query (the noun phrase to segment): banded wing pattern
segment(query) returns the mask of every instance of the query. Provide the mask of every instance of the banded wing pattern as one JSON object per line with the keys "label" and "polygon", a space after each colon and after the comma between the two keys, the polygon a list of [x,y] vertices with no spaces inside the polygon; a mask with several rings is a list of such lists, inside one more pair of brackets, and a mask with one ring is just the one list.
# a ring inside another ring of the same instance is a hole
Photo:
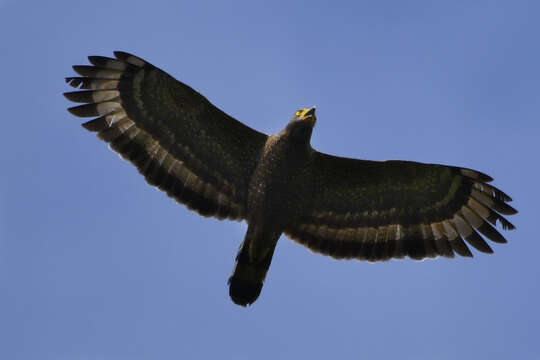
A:
{"label": "banded wing pattern", "polygon": [[150,184],[159,188],[175,199],[202,215],[237,220],[245,218],[246,212],[245,204],[250,175],[267,136],[244,125],[218,109],[199,93],[147,62],[133,55],[117,51],[114,58],[92,56],[88,58],[92,65],[79,65],[72,68],[81,76],[65,78],[70,85],[81,90],[63,94],[68,100],[84,104],[67,109],[73,114],[80,117],[92,117],[96,118],[83,124],[84,129],[94,132],[123,158],[133,163]]}
{"label": "banded wing pattern", "polygon": [[473,257],[467,243],[485,254],[494,252],[483,237],[498,243],[506,243],[505,239],[494,227],[498,221],[504,229],[514,229],[513,225],[502,216],[518,213],[507,202],[511,201],[510,197],[487,182],[493,181],[489,176],[474,170],[440,165],[403,161],[389,161],[381,162],[349,159],[317,153],[313,165],[314,176],[317,192],[298,223],[288,228],[285,232],[289,237],[314,251],[337,258],[354,258],[371,261],[381,261],[408,256],[413,259],[433,258],[438,256],[451,257],[457,255]]}

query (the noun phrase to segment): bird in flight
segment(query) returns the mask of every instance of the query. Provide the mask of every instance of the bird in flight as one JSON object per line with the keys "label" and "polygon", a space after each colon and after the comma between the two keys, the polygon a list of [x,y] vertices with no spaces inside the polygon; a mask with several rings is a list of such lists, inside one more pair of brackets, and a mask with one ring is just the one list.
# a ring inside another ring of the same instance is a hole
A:
{"label": "bird in flight", "polygon": [[484,253],[493,253],[485,238],[497,243],[506,243],[505,239],[495,228],[497,221],[505,230],[515,228],[504,216],[518,213],[507,202],[512,201],[509,196],[488,183],[492,178],[478,171],[458,167],[407,161],[374,161],[344,158],[321,153],[311,147],[310,140],[316,120],[315,108],[299,109],[281,132],[268,136],[241,123],[214,106],[202,95],[139,57],[117,50],[114,58],[94,56],[88,58],[91,65],[77,65],[72,68],[81,76],[65,78],[68,84],[81,90],[64,93],[68,100],[82,104],[68,109],[74,116],[95,118],[81,125],[86,129],[95,133],[123,158],[135,165],[147,182],[203,216],[246,221],[249,227],[237,254],[233,272],[228,282],[230,297],[234,303],[244,306],[252,304],[259,296],[278,240],[283,233],[313,251],[341,259],[358,259],[372,262],[407,257],[417,260],[436,257],[473,256],[467,244]]}

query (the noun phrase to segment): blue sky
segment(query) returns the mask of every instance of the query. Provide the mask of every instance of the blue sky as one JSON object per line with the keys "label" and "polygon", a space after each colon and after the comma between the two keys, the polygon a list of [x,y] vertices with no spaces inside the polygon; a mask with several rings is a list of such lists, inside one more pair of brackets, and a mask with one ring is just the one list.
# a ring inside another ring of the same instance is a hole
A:
{"label": "blue sky", "polygon": [[[444,359],[538,359],[539,309],[540,298],[537,231],[539,194],[540,88],[539,3],[534,1],[415,1],[285,2],[159,1],[146,2],[78,1],[37,2],[0,0],[0,26],[2,123],[0,197],[0,359],[82,360],[167,359],[289,359],[293,358]],[[111,55],[113,50],[129,51],[144,58],[203,93],[218,107],[254,128],[269,133],[280,132],[296,108],[317,105],[318,119],[311,145],[327,153],[378,160],[403,159],[470,167],[494,176],[494,184],[510,194],[519,213],[510,219],[518,230],[504,233],[510,243],[503,245],[493,244],[494,256],[474,252],[475,258],[416,262],[408,260],[371,264],[355,261],[337,261],[317,255],[282,236],[260,299],[250,308],[237,307],[229,300],[226,282],[247,225],[201,218],[148,185],[134,168],[79,126],[80,120],[68,114],[62,92],[70,91],[62,78],[72,75],[71,64],[85,64],[87,55]]]}

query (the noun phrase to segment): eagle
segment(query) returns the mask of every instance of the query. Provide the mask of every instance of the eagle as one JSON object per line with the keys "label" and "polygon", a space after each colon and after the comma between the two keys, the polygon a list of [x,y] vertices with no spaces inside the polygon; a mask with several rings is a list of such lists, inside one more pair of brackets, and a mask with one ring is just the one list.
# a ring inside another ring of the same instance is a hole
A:
{"label": "eagle", "polygon": [[513,199],[489,183],[494,180],[484,173],[466,168],[408,161],[372,161],[333,156],[313,149],[309,142],[317,119],[314,107],[297,110],[283,130],[275,135],[266,135],[243,124],[211,104],[203,95],[139,57],[116,50],[114,57],[88,56],[91,65],[77,65],[72,67],[80,76],[65,78],[68,84],[80,90],[64,93],[68,100],[82,104],[67,109],[74,116],[95,118],[81,125],[94,133],[124,159],[132,163],[149,183],[202,216],[247,222],[248,228],[237,254],[233,272],[228,281],[230,297],[234,303],[244,306],[251,305],[259,296],[279,238],[283,234],[313,251],[339,259],[357,259],[371,262],[408,257],[415,260],[438,257],[473,256],[468,245],[484,253],[494,252],[485,239],[504,244],[506,239],[496,230],[497,221],[504,230],[516,228],[502,215],[517,214],[516,210],[507,203]]}

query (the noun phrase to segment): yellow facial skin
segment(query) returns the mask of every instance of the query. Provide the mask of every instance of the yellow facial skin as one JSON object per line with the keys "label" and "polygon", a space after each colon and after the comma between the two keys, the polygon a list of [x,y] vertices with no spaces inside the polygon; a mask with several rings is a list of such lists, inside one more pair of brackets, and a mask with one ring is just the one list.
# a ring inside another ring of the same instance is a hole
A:
{"label": "yellow facial skin", "polygon": [[295,117],[299,118],[303,120],[308,120],[314,125],[316,121],[315,112],[315,107],[311,107],[313,108],[306,108],[298,110],[295,114]]}

